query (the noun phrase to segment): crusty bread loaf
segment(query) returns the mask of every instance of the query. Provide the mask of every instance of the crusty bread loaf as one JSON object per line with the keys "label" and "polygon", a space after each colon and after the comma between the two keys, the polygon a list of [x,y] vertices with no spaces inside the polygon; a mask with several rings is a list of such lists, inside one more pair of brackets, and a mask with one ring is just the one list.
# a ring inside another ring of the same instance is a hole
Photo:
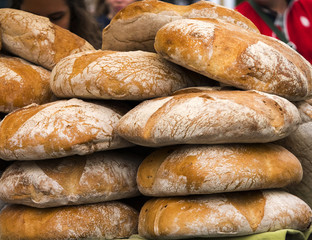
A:
{"label": "crusty bread loaf", "polygon": [[265,191],[253,191],[189,197],[163,198],[149,200],[142,208],[139,215],[139,234],[148,239],[179,239],[188,238],[240,236],[289,228],[303,231],[307,229],[311,223],[312,212],[307,204],[297,197],[286,192],[274,190],[267,190]]}
{"label": "crusty bread loaf", "polygon": [[312,101],[311,100],[307,101],[298,102],[297,106],[301,115],[302,122],[299,126],[298,129],[285,138],[277,142],[286,148],[294,154],[301,162],[303,169],[303,179],[299,184],[287,187],[288,191],[296,195],[302,199],[312,207],[312,186],[311,182],[312,176],[312,117]]}
{"label": "crusty bread loaf", "polygon": [[140,50],[154,52],[154,41],[157,31],[165,24],[179,19],[190,18],[206,18],[219,19],[228,23],[232,23],[250,31],[259,32],[255,25],[247,18],[242,15],[238,12],[228,8],[213,3],[208,1],[200,1],[190,5],[176,5],[161,1],[153,0],[145,0],[132,3],[122,10],[117,13],[106,28],[102,31],[102,49],[109,50],[127,51]]}
{"label": "crusty bread loaf", "polygon": [[102,105],[91,103],[76,99],[61,100],[41,105],[30,105],[13,112],[7,115],[0,124],[0,158],[7,160],[35,160],[61,157],[78,154],[80,155],[89,154],[93,152],[131,146],[131,144],[117,135],[115,128],[123,113],[114,107],[107,105]]}
{"label": "crusty bread loaf", "polygon": [[0,9],[0,26],[2,34],[3,48],[8,51],[14,54],[51,70],[56,63],[63,58],[71,54],[87,50],[93,50],[94,48],[86,41],[73,33],[50,22],[48,18],[19,10],[13,9],[5,9]]}
{"label": "crusty bread loaf", "polygon": [[235,143],[269,142],[286,137],[288,135],[297,128],[300,120],[299,112],[295,106],[285,99],[277,96],[255,91],[214,91],[210,89],[194,93],[179,94],[172,96],[144,101],[128,112],[123,116],[117,125],[118,134],[129,141],[139,145],[155,147],[178,144],[200,144]]}
{"label": "crusty bread loaf", "polygon": [[178,196],[183,195],[206,194],[239,191],[244,191],[260,189],[277,188],[300,182],[302,178],[302,167],[299,161],[294,155],[284,148],[280,146],[272,144],[233,144],[231,145],[188,145],[162,148],[157,150],[144,159],[138,170],[137,177],[138,188],[142,194],[150,196]]}
{"label": "crusty bread loaf", "polygon": [[16,161],[5,170],[0,180],[0,197],[4,202],[27,205],[42,208],[69,205],[74,205],[122,199],[139,195],[136,180],[137,169],[141,161],[141,157],[132,153],[126,152],[117,152],[116,150],[93,153],[89,155],[68,157],[60,159],[55,159],[39,161]]}
{"label": "crusty bread loaf", "polygon": [[312,69],[311,64],[298,53],[290,47],[279,40],[263,35],[245,30],[232,24],[219,21],[215,19],[183,19],[164,25],[157,33],[155,40],[155,48],[158,54],[171,61],[216,80],[242,89],[253,89],[278,95],[293,101],[304,100],[312,95]]}
{"label": "crusty bread loaf", "polygon": [[50,85],[50,71],[25,61],[20,58],[2,55],[0,55],[0,111],[7,113],[12,111],[18,108],[26,106],[32,103],[43,104],[52,101],[56,99],[51,90]]}
{"label": "crusty bread loaf", "polygon": [[138,214],[134,209],[124,204],[117,202],[106,202],[95,204],[41,209],[20,205],[8,205],[1,210],[0,215],[0,238],[4,240],[8,239],[13,240],[18,239],[31,240],[35,239],[39,240],[66,239],[80,239],[85,238],[90,239],[94,238],[105,239],[115,239],[128,237],[137,232]]}
{"label": "crusty bread loaf", "polygon": [[[139,100],[170,95],[173,91],[190,86],[196,85],[197,79],[192,79],[193,75],[189,74],[190,71],[177,65],[167,61],[155,53],[139,51],[122,52],[94,50],[71,55],[61,60],[54,68],[51,75],[51,87],[54,93],[60,97],[75,97],[95,99]],[[211,80],[207,78],[206,84],[209,85]]]}

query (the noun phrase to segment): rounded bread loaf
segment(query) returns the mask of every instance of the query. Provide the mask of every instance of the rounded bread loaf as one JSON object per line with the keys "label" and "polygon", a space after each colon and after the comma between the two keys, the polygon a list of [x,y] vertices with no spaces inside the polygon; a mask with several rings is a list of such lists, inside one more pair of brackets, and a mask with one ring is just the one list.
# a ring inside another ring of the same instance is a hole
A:
{"label": "rounded bread loaf", "polygon": [[[63,59],[53,68],[51,76],[51,86],[53,93],[60,97],[74,97],[96,99],[136,100],[165,96],[169,95],[179,89],[196,85],[196,79],[193,80],[194,75],[188,70],[165,60],[155,53],[139,51],[122,52],[94,50],[71,55]],[[208,78],[206,84],[210,84]]]}
{"label": "rounded bread loaf", "polygon": [[309,100],[300,102],[296,104],[300,112],[302,121],[299,126],[298,129],[285,138],[278,141],[278,144],[280,144],[286,148],[294,154],[300,161],[302,165],[303,169],[303,178],[301,182],[295,185],[292,185],[286,188],[288,191],[296,195],[305,201],[312,208],[312,187],[311,183],[312,175],[312,116],[312,99]]}
{"label": "rounded bread loaf", "polygon": [[71,156],[66,158],[37,161],[17,161],[10,165],[4,172],[0,180],[0,199],[8,203],[21,204],[41,208],[92,203],[115,200],[132,197],[139,195],[136,180],[137,169],[142,160],[140,156],[126,151],[122,152],[116,150],[99,152],[82,156]]}
{"label": "rounded bread loaf", "polygon": [[247,18],[238,12],[232,9],[224,7],[208,1],[199,1],[190,5],[176,5],[161,1],[153,0],[145,0],[132,3],[117,13],[113,18],[108,26],[102,30],[102,50],[108,50],[127,51],[140,50],[154,52],[154,41],[157,31],[165,24],[179,19],[190,18],[206,18],[219,19],[228,23],[232,23],[250,31],[259,32],[255,25]]}
{"label": "rounded bread loaf", "polygon": [[292,103],[285,99],[274,95],[253,91],[216,91],[209,89],[207,91],[203,90],[199,92],[182,94],[149,100],[144,101],[132,109],[123,116],[118,123],[116,129],[119,135],[131,142],[140,145],[153,147],[180,144],[204,144],[269,142],[286,137],[299,126],[300,118],[298,110]]}
{"label": "rounded bread loaf", "polygon": [[39,66],[30,63],[20,58],[2,55],[0,55],[0,112],[4,112],[6,113],[11,112],[16,109],[26,106],[32,103],[43,104],[52,101],[56,99],[51,90],[50,85],[50,71],[47,70]]}
{"label": "rounded bread loaf", "polygon": [[82,155],[89,154],[93,152],[131,146],[132,144],[118,136],[115,130],[116,125],[124,112],[122,112],[117,108],[107,104],[102,105],[83,101],[78,99],[72,99],[68,100],[61,100],[41,105],[37,105],[33,104],[15,111],[7,115],[0,123],[0,158],[7,160],[35,160],[64,157],[77,154]]}
{"label": "rounded bread loaf", "polygon": [[298,53],[289,46],[278,40],[258,33],[247,31],[237,26],[214,19],[183,19],[164,25],[157,33],[155,40],[155,48],[158,54],[167,59],[173,62],[218,81],[235,87],[247,90],[252,89],[278,95],[293,101],[303,100],[312,96],[312,69],[311,64]]}
{"label": "rounded bread loaf", "polygon": [[263,191],[252,191],[232,193],[226,193],[200,196],[168,198],[157,198],[147,201],[140,211],[138,231],[140,236],[150,239],[175,239],[208,237],[228,237],[241,236],[284,229],[307,230],[311,223],[312,212],[309,206],[303,201],[295,196],[283,191],[273,190],[265,190]]}
{"label": "rounded bread loaf", "polygon": [[137,232],[138,218],[138,212],[124,203],[110,201],[112,202],[99,203],[95,204],[40,209],[21,205],[8,205],[1,210],[0,215],[0,236],[2,240],[9,239],[14,240],[20,239],[29,240],[38,239],[36,240],[57,239],[91,239],[95,238],[102,239],[109,239],[126,238]]}
{"label": "rounded bread loaf", "polygon": [[284,187],[291,184],[295,184],[300,182],[302,178],[302,167],[300,161],[290,152],[279,145],[269,144],[253,144],[203,145],[187,145],[162,148],[155,151],[143,160],[138,170],[137,177],[138,188],[143,195],[152,196],[173,196],[217,193],[226,192],[243,191]]}
{"label": "rounded bread loaf", "polygon": [[82,38],[71,32],[50,22],[48,18],[40,16],[20,10],[4,8],[0,10],[0,27],[2,34],[2,38],[3,48],[8,51],[27,60],[51,70],[58,61],[71,54],[88,50],[94,50],[91,44]]}

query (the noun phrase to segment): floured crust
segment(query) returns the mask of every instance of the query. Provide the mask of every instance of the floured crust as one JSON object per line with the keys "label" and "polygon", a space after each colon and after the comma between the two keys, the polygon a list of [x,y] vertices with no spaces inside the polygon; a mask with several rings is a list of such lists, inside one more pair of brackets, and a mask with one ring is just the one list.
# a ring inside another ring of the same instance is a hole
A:
{"label": "floured crust", "polygon": [[2,55],[0,55],[0,112],[4,112],[6,113],[11,112],[16,109],[26,106],[32,103],[43,104],[55,100],[56,98],[53,94],[50,87],[50,71],[38,66],[25,61],[20,58]]}
{"label": "floured crust", "polygon": [[145,101],[138,105],[123,116],[117,126],[118,134],[128,140],[139,145],[148,146],[162,146],[178,144],[200,144],[235,143],[269,142],[286,137],[297,128],[300,121],[299,113],[296,107],[291,103],[285,99],[277,96],[253,91],[214,91],[210,89],[206,91],[182,94]]}
{"label": "floured crust", "polygon": [[145,195],[154,196],[174,196],[198,194],[204,194],[274,188],[284,187],[291,184],[299,183],[302,178],[302,168],[298,159],[290,152],[280,146],[272,144],[267,144],[241,145],[234,144],[232,145],[188,145],[177,147],[168,147],[157,150],[148,156],[142,163],[139,168],[137,175],[137,181],[140,192]]}
{"label": "floured crust", "polygon": [[78,154],[80,155],[89,154],[93,152],[117,148],[121,148],[132,145],[130,143],[118,136],[115,130],[116,125],[121,117],[120,113],[110,106],[108,106],[85,102],[77,99],[72,99],[48,103],[43,105],[30,105],[7,115],[0,124],[0,158],[7,160],[35,160],[61,157]]}
{"label": "floured crust", "polygon": [[51,87],[54,93],[60,97],[75,97],[99,99],[136,100],[142,100],[155,97],[166,96],[179,89],[195,85],[195,79],[192,79],[187,70],[179,66],[165,60],[155,53],[139,51],[124,52],[108,51],[99,51],[89,51],[72,55],[61,60],[54,68],[51,75]]}
{"label": "floured crust", "polygon": [[303,177],[302,181],[298,184],[291,186],[287,188],[290,192],[296,195],[302,199],[312,207],[312,187],[311,183],[312,175],[312,116],[312,102],[307,101],[303,101],[299,103],[298,102],[297,106],[301,115],[302,121],[297,130],[292,133],[287,137],[279,141],[278,143],[284,146],[296,156],[300,161],[303,167]]}
{"label": "floured crust", "polygon": [[139,217],[139,235],[149,239],[177,239],[201,237],[221,237],[240,236],[284,229],[294,229],[303,231],[307,229],[311,222],[312,212],[308,205],[298,198],[286,192],[274,190],[267,190],[265,191],[252,191],[235,193],[221,194],[182,198],[158,198],[148,201],[142,208]]}
{"label": "floured crust", "polygon": [[278,95],[293,101],[304,100],[312,95],[312,71],[311,64],[307,61],[298,53],[282,42],[273,38],[263,35],[245,30],[234,25],[211,19],[183,19],[164,25],[157,33],[155,40],[155,48],[158,54],[171,61],[223,83],[243,89],[253,89]]}
{"label": "floured crust", "polygon": [[176,5],[165,2],[153,0],[144,0],[142,1],[134,2],[116,14],[107,27],[102,31],[102,49],[109,50],[127,51],[140,50],[154,52],[154,41],[156,33],[163,25],[176,20],[187,18],[204,18],[219,19],[228,23],[232,23],[247,30],[255,32],[259,32],[255,25],[247,18],[238,12],[232,9],[226,8],[208,1],[200,1],[190,5]]}
{"label": "floured crust", "polygon": [[49,19],[41,16],[15,9],[5,9],[0,9],[0,26],[2,34],[3,48],[14,54],[51,70],[57,62],[68,55],[88,50],[94,50],[94,48],[86,41],[73,33],[50,22]]}
{"label": "floured crust", "polygon": [[125,238],[137,232],[138,213],[132,208],[124,204],[117,202],[106,202],[96,204],[40,209],[19,205],[8,205],[0,212],[0,225],[1,239],[23,239],[27,240],[38,239],[64,239],[101,238],[108,239]]}
{"label": "floured crust", "polygon": [[75,205],[115,200],[137,196],[139,193],[136,182],[136,176],[138,167],[142,159],[137,155],[128,152],[106,151],[82,156],[76,156],[59,159],[55,159],[40,161],[18,161],[10,165],[3,174],[0,180],[0,198],[5,202],[26,205],[41,208],[69,205]]}

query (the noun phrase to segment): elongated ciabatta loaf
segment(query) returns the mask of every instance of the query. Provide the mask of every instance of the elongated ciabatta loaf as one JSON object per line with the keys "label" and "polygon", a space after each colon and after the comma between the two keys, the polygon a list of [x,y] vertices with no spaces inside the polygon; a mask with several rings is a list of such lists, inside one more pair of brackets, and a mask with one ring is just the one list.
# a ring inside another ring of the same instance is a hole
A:
{"label": "elongated ciabatta loaf", "polygon": [[0,27],[2,35],[3,48],[14,54],[51,70],[59,60],[71,54],[87,50],[93,50],[94,48],[86,41],[73,33],[50,22],[48,18],[19,10],[13,9],[5,9],[0,9]]}
{"label": "elongated ciabatta loaf", "polygon": [[41,105],[30,105],[7,115],[0,124],[0,158],[7,160],[34,160],[63,157],[77,154],[81,155],[93,153],[92,152],[126,147],[131,145],[130,143],[118,136],[115,130],[116,125],[123,114],[114,107],[85,102],[77,99],[57,101]]}
{"label": "elongated ciabatta loaf", "polygon": [[290,47],[279,40],[263,35],[245,30],[232,24],[226,23],[211,19],[183,19],[165,25],[158,31],[155,40],[155,48],[158,54],[171,61],[223,83],[243,89],[253,89],[278,95],[293,101],[304,100],[312,95],[312,69],[311,64],[298,53]]}
{"label": "elongated ciabatta loaf", "polygon": [[31,240],[36,239],[40,240],[47,239],[80,239],[84,238],[89,239],[97,238],[102,239],[110,239],[125,238],[137,232],[138,218],[138,213],[132,208],[124,204],[117,202],[106,202],[95,204],[41,209],[18,205],[7,205],[0,213],[0,236],[2,240],[9,239],[13,240],[18,239]]}
{"label": "elongated ciabatta loaf", "polygon": [[0,111],[7,113],[12,111],[18,108],[26,106],[32,103],[43,104],[51,101],[56,100],[51,90],[50,85],[50,71],[25,61],[20,58],[0,55]]}
{"label": "elongated ciabatta loaf", "polygon": [[272,144],[234,144],[230,145],[189,145],[170,147],[159,149],[152,153],[143,161],[138,170],[137,179],[138,188],[142,194],[150,196],[174,196],[198,194],[207,194],[223,192],[244,191],[260,189],[277,188],[300,182],[302,178],[302,168],[300,162],[294,155],[284,148],[280,146]]}
{"label": "elongated ciabatta loaf", "polygon": [[27,205],[42,208],[69,205],[74,205],[122,199],[139,195],[136,180],[137,170],[142,158],[129,152],[105,151],[88,155],[68,157],[60,159],[56,159],[37,161],[17,161],[8,167],[3,174],[0,180],[0,197],[4,202]]}
{"label": "elongated ciabatta loaf", "polygon": [[173,96],[144,101],[128,112],[123,116],[117,125],[118,134],[128,140],[139,145],[148,146],[162,146],[178,144],[200,144],[235,143],[269,142],[286,137],[288,135],[297,128],[300,121],[299,113],[296,107],[291,103],[285,99],[277,96],[255,91],[215,91],[211,90],[193,93],[180,94]]}
{"label": "elongated ciabatta loaf", "polygon": [[293,132],[287,137],[279,141],[278,143],[284,146],[290,151],[300,160],[303,167],[303,179],[299,184],[291,186],[287,188],[290,192],[298,196],[302,199],[312,207],[312,187],[311,183],[312,175],[312,116],[312,100],[307,101],[303,101],[297,104],[297,106],[301,115],[302,121],[297,130]]}
{"label": "elongated ciabatta loaf", "polygon": [[[194,86],[197,79],[192,79],[193,75],[188,74],[190,71],[164,59],[155,53],[139,51],[124,52],[106,51],[97,50],[99,51],[89,51],[72,55],[61,60],[54,68],[51,75],[51,87],[54,93],[60,97],[75,97],[97,99],[137,100],[141,100],[169,95],[176,90],[190,86]],[[207,86],[211,80],[207,78]]]}
{"label": "elongated ciabatta loaf", "polygon": [[303,201],[295,196],[283,191],[270,190],[264,191],[254,191],[209,195],[192,197],[162,198],[154,199],[147,201],[140,211],[139,218],[139,234],[148,239],[180,239],[187,238],[240,236],[283,229],[288,229],[307,230],[311,223],[312,212],[309,206]]}
{"label": "elongated ciabatta loaf", "polygon": [[109,50],[130,51],[137,50],[141,50],[154,52],[154,40],[157,32],[164,24],[177,20],[187,18],[204,18],[219,19],[227,23],[232,23],[247,30],[255,32],[259,32],[255,25],[247,18],[232,9],[226,8],[208,1],[200,1],[190,5],[176,5],[165,2],[154,0],[143,0],[131,4],[117,13],[106,28],[102,31],[102,49]]}

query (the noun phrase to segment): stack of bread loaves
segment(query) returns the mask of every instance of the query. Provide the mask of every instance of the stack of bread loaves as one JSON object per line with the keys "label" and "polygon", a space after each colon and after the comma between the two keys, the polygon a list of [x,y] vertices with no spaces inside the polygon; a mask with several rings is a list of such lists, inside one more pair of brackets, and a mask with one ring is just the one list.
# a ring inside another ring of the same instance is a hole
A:
{"label": "stack of bread loaves", "polygon": [[[13,239],[126,238],[138,232],[141,237],[151,239],[175,239],[243,236],[284,229],[305,230],[311,225],[312,211],[303,200],[281,189],[301,182],[303,170],[299,159],[285,148],[273,142],[284,140],[296,131],[301,121],[300,113],[292,101],[303,101],[312,95],[312,67],[301,56],[283,43],[262,35],[250,21],[237,12],[203,0],[188,6],[179,6],[155,0],[144,0],[133,3],[119,12],[103,31],[102,50],[91,49],[85,41],[72,37],[43,18],[7,8],[0,15],[3,49],[50,70],[50,88],[55,96],[64,99],[28,105],[9,113],[0,123],[0,158],[15,162],[6,169],[0,180],[0,199],[9,204],[0,213],[0,239]],[[150,198],[138,212],[120,200],[140,195]],[[142,161],[142,155],[134,154],[135,147],[147,148],[150,154]],[[227,84],[230,90],[213,86]],[[32,24],[32,32],[27,28]]]}
{"label": "stack of bread loaves", "polygon": [[[149,147],[159,147],[141,163],[137,176],[137,183],[141,193],[155,198],[150,200],[142,207],[139,217],[139,236],[151,239],[176,239],[206,237],[242,236],[289,228],[304,231],[310,226],[312,214],[310,207],[301,199],[283,190],[277,189],[301,182],[303,172],[301,163],[294,155],[283,147],[270,142],[285,138],[296,130],[301,121],[298,109],[289,101],[297,101],[309,98],[312,94],[312,69],[310,64],[296,52],[281,42],[244,28],[235,21],[224,22],[235,17],[237,13],[229,11],[233,15],[221,18],[220,7],[214,4],[214,15],[205,19],[189,19],[182,12],[183,7],[173,6],[170,12],[170,5],[157,1],[142,1],[128,7],[121,11],[103,31],[103,48],[112,49],[106,40],[111,36],[111,41],[125,43],[123,34],[112,34],[119,29],[129,29],[136,34],[128,39],[134,46],[128,45],[126,50],[148,49],[153,50],[145,45],[142,30],[145,22],[157,28],[155,40],[151,37],[155,49],[158,54],[168,60],[217,81],[243,90],[223,90],[203,88],[183,89],[170,96],[144,101],[125,114],[117,125],[118,134],[132,143]],[[147,21],[153,15],[153,24]],[[124,46],[114,44],[123,50]],[[169,20],[161,22],[167,16]],[[139,22],[138,28],[134,23]]]}
{"label": "stack of bread loaves", "polygon": [[[120,200],[139,195],[136,180],[137,169],[143,157],[124,148],[134,145],[116,135],[115,127],[122,115],[128,111],[128,107],[118,104],[99,102],[89,102],[78,99],[58,100],[54,99],[50,86],[50,72],[55,64],[68,55],[87,50],[94,50],[86,41],[67,31],[52,24],[45,18],[21,11],[9,9],[1,9],[0,16],[3,49],[20,57],[1,56],[1,88],[0,110],[8,113],[0,123],[0,158],[12,162],[4,171],[0,180],[0,199],[7,204],[0,213],[0,239],[64,239],[97,238],[111,239],[128,237],[137,232],[138,218],[138,211]],[[21,58],[27,59],[42,67],[27,62]]]}

